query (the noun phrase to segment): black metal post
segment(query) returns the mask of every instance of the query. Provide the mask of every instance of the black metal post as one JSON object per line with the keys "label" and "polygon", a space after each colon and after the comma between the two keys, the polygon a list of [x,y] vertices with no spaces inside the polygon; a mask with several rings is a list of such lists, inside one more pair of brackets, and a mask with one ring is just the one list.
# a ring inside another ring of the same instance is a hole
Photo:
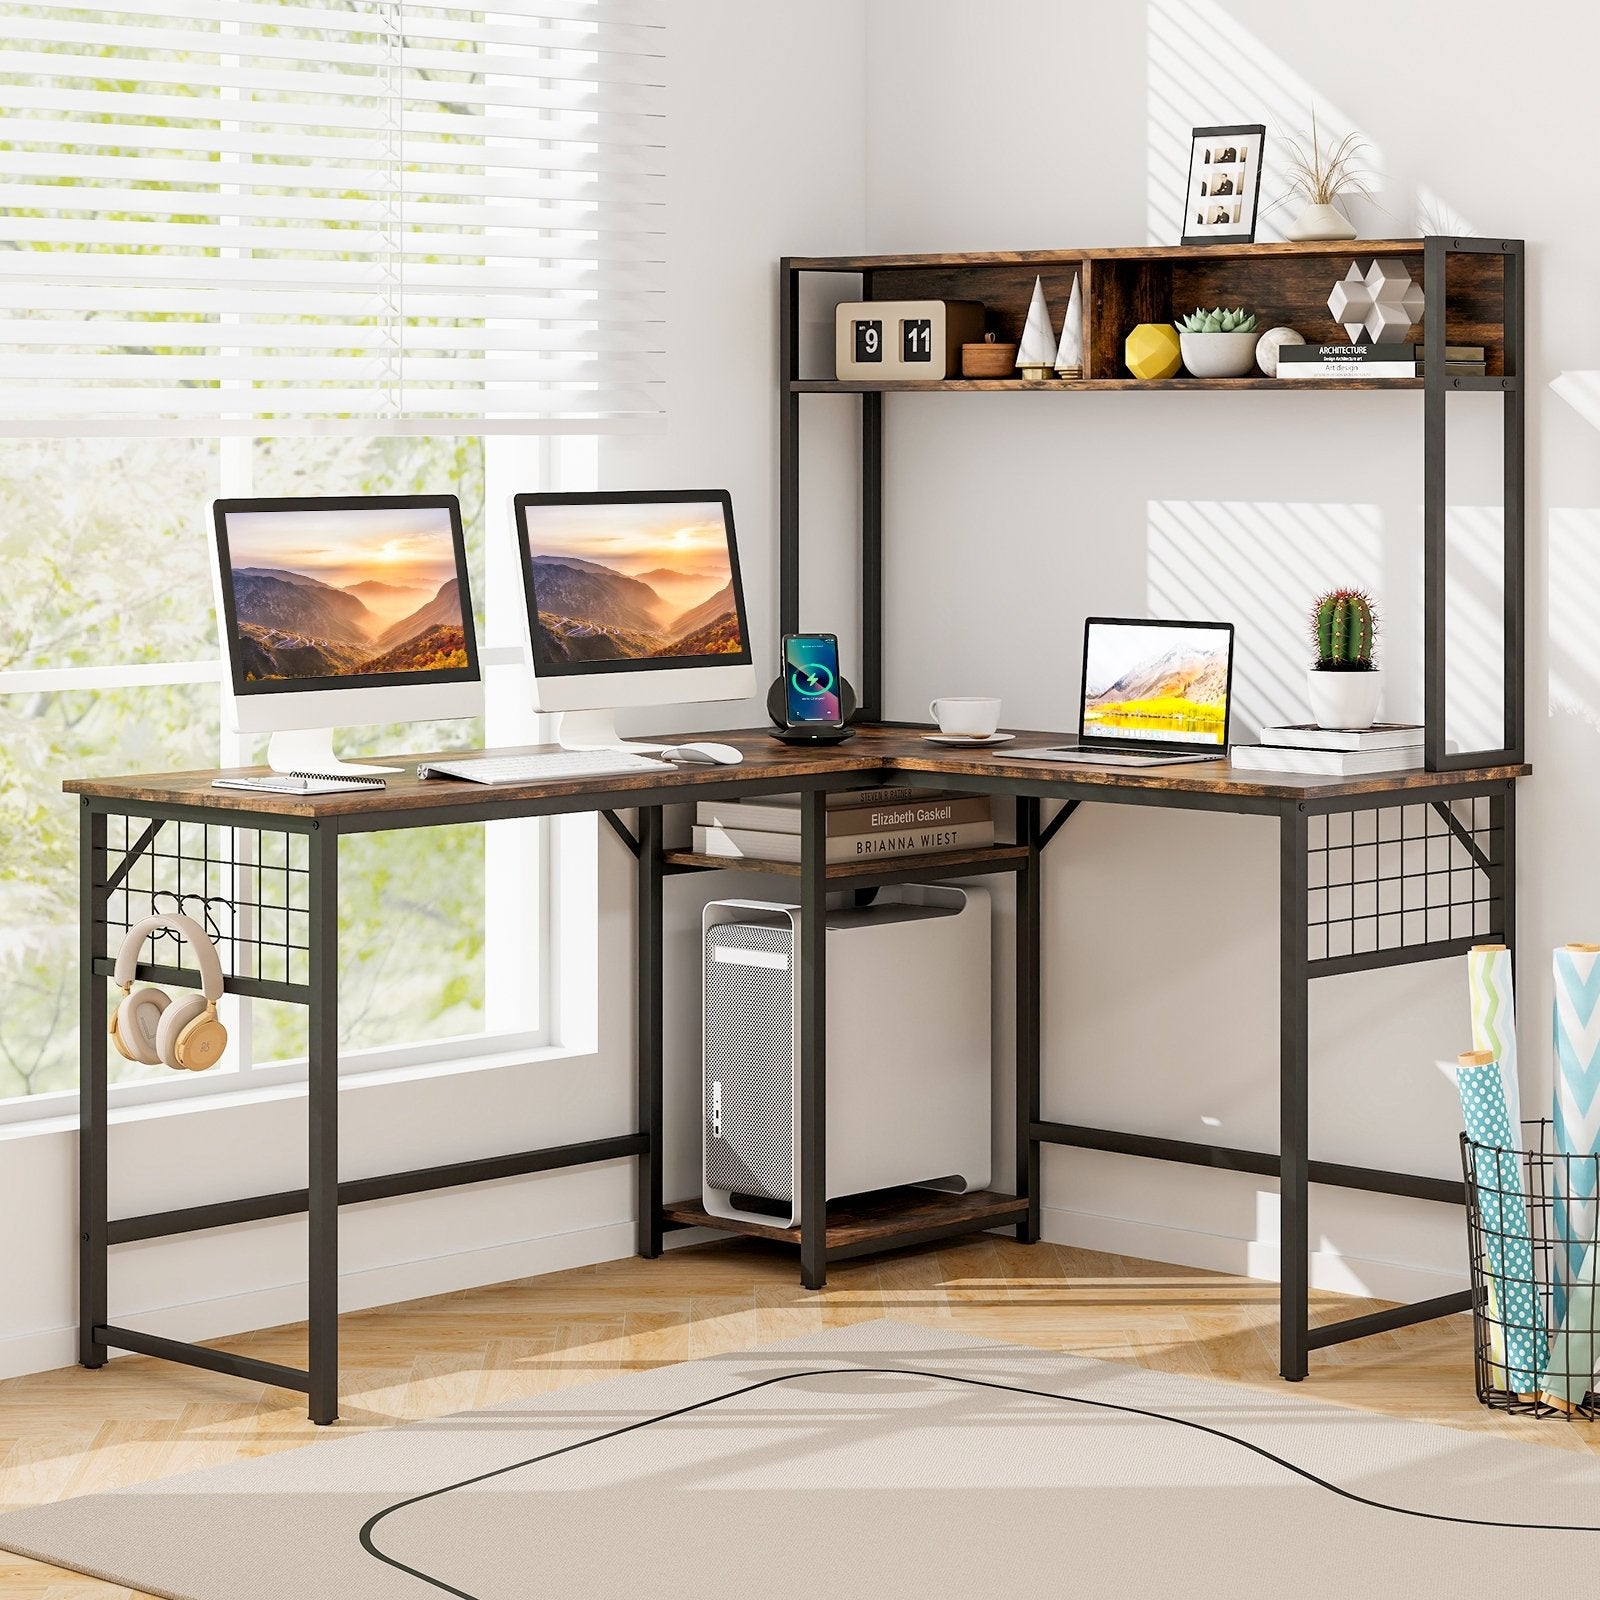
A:
{"label": "black metal post", "polygon": [[80,1057],[79,1225],[79,1363],[97,1369],[108,1361],[108,1350],[95,1331],[108,1323],[107,1225],[108,1212],[107,1085],[108,1038],[104,979],[94,974],[95,959],[105,954],[106,814],[93,810],[84,798],[80,815],[79,1053]]}
{"label": "black metal post", "polygon": [[795,633],[800,627],[799,483],[799,395],[791,386],[799,376],[799,274],[787,256],[780,261],[780,407],[779,470],[780,482],[779,532],[779,633]]}
{"label": "black metal post", "polygon": [[883,713],[883,562],[882,539],[883,492],[883,392],[869,391],[862,393],[862,508],[861,531],[862,593],[862,687],[860,701],[862,720],[879,721]]}
{"label": "black metal post", "polygon": [[1282,809],[1280,827],[1280,1373],[1287,1381],[1301,1381],[1308,1372],[1309,1216],[1308,998],[1309,992],[1307,918],[1308,888],[1308,826],[1306,813],[1298,803],[1289,802]]}
{"label": "black metal post", "polygon": [[799,1007],[801,1098],[801,1274],[804,1287],[818,1290],[825,1284],[827,1252],[826,1097],[826,795],[821,789],[804,792],[801,804]]}
{"label": "black metal post", "polygon": [[1446,686],[1446,464],[1447,430],[1445,354],[1446,342],[1447,240],[1431,236],[1424,241],[1424,425],[1423,526],[1424,561],[1424,726],[1425,766],[1438,771],[1444,766],[1447,705]]}
{"label": "black metal post", "polygon": [[[1514,970],[1517,945],[1517,795],[1514,781],[1507,781],[1502,796],[1491,799],[1491,821],[1497,807],[1501,826],[1501,848],[1495,876],[1490,883],[1498,888],[1498,897],[1501,903],[1501,941],[1510,948]],[[1491,906],[1496,895],[1491,887]]]}
{"label": "black metal post", "polygon": [[1028,857],[1016,875],[1015,920],[1015,1116],[1016,1193],[1028,1199],[1028,1215],[1016,1225],[1016,1237],[1029,1244],[1040,1238],[1040,1148],[1036,1130],[1041,1117],[1041,911],[1040,802],[1036,797],[1022,796],[1015,801],[1015,841],[1028,848]]}
{"label": "black metal post", "polygon": [[1506,242],[1503,260],[1503,326],[1506,376],[1516,379],[1511,389],[1503,391],[1503,570],[1504,742],[1514,762],[1524,759],[1526,620],[1525,573],[1525,454],[1526,364],[1523,358],[1525,318],[1525,274],[1522,242]]}
{"label": "black metal post", "polygon": [[636,1166],[636,1250],[640,1256],[653,1259],[662,1253],[663,1040],[662,1036],[663,974],[663,810],[658,806],[640,808],[638,815],[638,863],[636,873],[637,1005],[636,1028],[636,1126],[648,1140]]}
{"label": "black metal post", "polygon": [[338,1016],[338,833],[325,823],[309,833],[308,1036],[308,1159],[309,1279],[308,1414],[315,1425],[331,1425],[338,1417],[338,1306],[339,1286],[338,1103],[339,1081]]}

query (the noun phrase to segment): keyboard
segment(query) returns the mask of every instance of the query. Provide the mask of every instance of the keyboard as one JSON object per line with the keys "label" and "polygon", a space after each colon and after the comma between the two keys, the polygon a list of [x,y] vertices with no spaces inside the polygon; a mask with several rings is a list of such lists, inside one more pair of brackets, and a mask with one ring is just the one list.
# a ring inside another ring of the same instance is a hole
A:
{"label": "keyboard", "polygon": [[634,753],[607,750],[589,751],[560,750],[533,754],[472,757],[418,765],[418,778],[451,777],[491,785],[506,785],[679,770],[667,762]]}

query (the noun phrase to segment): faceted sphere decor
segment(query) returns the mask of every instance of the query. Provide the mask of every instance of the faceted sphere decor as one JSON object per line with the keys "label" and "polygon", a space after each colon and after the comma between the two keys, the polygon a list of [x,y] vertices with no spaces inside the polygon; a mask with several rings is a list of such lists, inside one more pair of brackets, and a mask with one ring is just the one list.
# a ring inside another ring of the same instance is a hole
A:
{"label": "faceted sphere decor", "polygon": [[1412,326],[1421,320],[1425,301],[1421,287],[1413,282],[1403,263],[1396,259],[1374,260],[1364,275],[1353,262],[1344,278],[1336,283],[1327,303],[1330,311],[1353,343],[1361,342],[1364,332],[1373,343],[1408,342]]}
{"label": "faceted sphere decor", "polygon": [[1137,379],[1149,381],[1171,378],[1178,372],[1182,364],[1179,338],[1175,327],[1164,323],[1145,323],[1133,327],[1125,342],[1124,360],[1131,374]]}

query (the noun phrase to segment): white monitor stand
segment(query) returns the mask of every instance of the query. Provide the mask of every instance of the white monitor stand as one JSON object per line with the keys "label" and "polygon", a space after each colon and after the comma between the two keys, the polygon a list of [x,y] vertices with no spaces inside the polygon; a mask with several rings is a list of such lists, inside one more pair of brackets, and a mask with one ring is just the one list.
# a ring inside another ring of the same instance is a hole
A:
{"label": "white monitor stand", "polygon": [[659,743],[623,739],[616,729],[614,709],[567,710],[556,714],[555,742],[563,749],[574,751],[618,751],[642,754],[658,753],[670,747]]}
{"label": "white monitor stand", "polygon": [[268,764],[274,772],[284,774],[296,773],[342,775],[377,775],[403,772],[402,767],[344,762],[335,756],[333,746],[333,730],[328,728],[275,731],[270,736],[267,757]]}

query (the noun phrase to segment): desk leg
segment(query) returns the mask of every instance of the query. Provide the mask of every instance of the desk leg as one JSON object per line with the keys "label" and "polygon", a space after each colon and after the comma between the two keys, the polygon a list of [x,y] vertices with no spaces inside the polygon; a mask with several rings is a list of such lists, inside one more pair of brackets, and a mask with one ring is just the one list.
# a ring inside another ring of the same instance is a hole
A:
{"label": "desk leg", "polygon": [[826,1279],[826,926],[826,795],[815,789],[802,795],[801,820],[799,1008],[801,1095],[801,1262],[803,1286],[809,1289],[822,1289]]}
{"label": "desk leg", "polygon": [[1307,924],[1308,879],[1307,858],[1308,817],[1300,804],[1289,804],[1280,813],[1280,1373],[1287,1381],[1301,1381],[1308,1373],[1309,1216],[1308,1211],[1308,1009],[1309,987]]}
{"label": "desk leg", "polygon": [[308,1086],[309,1352],[309,1419],[317,1425],[331,1425],[338,1417],[338,1299],[339,1295],[338,1100],[338,833],[322,826],[309,835],[309,931]]}
{"label": "desk leg", "polygon": [[662,1255],[663,1183],[662,1175],[663,1073],[662,1017],[663,999],[663,810],[659,807],[642,807],[638,813],[637,915],[636,920],[637,1017],[636,1022],[636,1127],[647,1136],[647,1148],[636,1159],[636,1249],[638,1256],[653,1259]]}
{"label": "desk leg", "polygon": [[1029,857],[1016,876],[1015,937],[1015,1115],[1016,1193],[1029,1199],[1028,1215],[1016,1225],[1016,1238],[1030,1244],[1040,1238],[1040,1148],[1033,1131],[1041,1117],[1040,1063],[1041,999],[1041,920],[1040,802],[1037,798],[1021,797],[1016,800],[1015,833],[1017,843],[1029,846]]}
{"label": "desk leg", "polygon": [[108,1205],[107,1096],[108,1039],[105,981],[93,973],[93,961],[104,952],[107,821],[105,814],[92,811],[84,799],[80,823],[80,877],[79,1042],[80,1066],[79,1217],[79,1363],[88,1368],[105,1366],[109,1353],[94,1331],[108,1323],[107,1230]]}

